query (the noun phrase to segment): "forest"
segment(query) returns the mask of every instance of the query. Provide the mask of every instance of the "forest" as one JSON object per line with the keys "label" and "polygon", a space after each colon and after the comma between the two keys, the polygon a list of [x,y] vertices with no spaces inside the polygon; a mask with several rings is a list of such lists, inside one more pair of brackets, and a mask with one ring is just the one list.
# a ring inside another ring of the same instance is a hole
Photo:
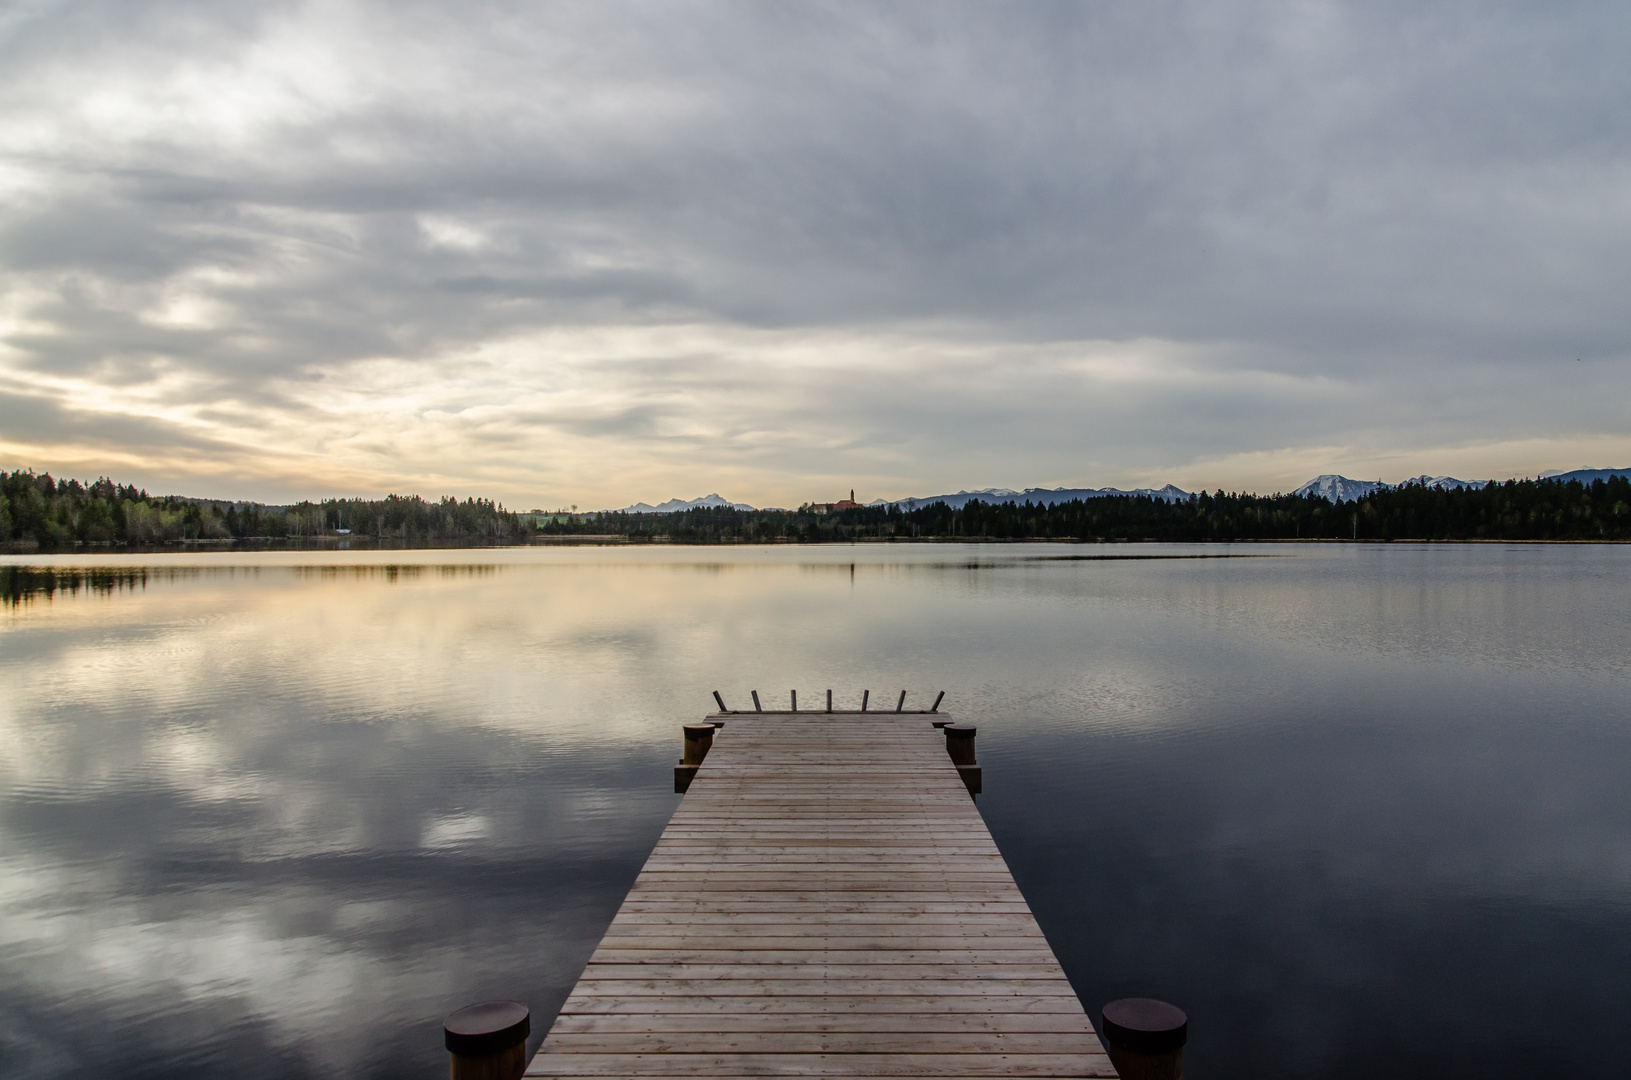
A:
{"label": "forest", "polygon": [[1142,496],[1110,496],[1050,505],[971,502],[959,510],[940,502],[909,511],[885,507],[864,507],[837,513],[697,509],[670,515],[605,515],[594,521],[546,524],[542,533],[595,532],[674,542],[807,542],[904,539],[1133,541],[1356,540],[1513,540],[1586,541],[1631,540],[1631,480],[1615,478],[1605,482],[1511,481],[1478,489],[1441,489],[1414,483],[1383,490],[1360,500],[1334,504],[1320,497],[1215,492],[1173,502]]}
{"label": "forest", "polygon": [[1477,489],[1442,489],[1415,483],[1382,490],[1356,501],[1333,503],[1321,497],[1213,492],[1173,502],[1142,496],[1101,497],[1051,505],[971,502],[957,510],[939,502],[910,511],[887,507],[862,507],[839,512],[697,509],[675,514],[553,514],[540,524],[487,499],[445,497],[433,503],[416,496],[308,501],[284,507],[157,495],[103,478],[89,484],[20,470],[0,475],[0,541],[11,550],[64,550],[86,545],[141,546],[193,542],[324,542],[343,536],[378,544],[515,543],[576,536],[673,543],[851,542],[924,539],[974,541],[1041,540],[1095,541],[1396,540],[1631,541],[1631,482],[1622,477],[1596,481],[1514,480]]}
{"label": "forest", "polygon": [[520,543],[535,533],[518,515],[488,499],[445,497],[436,502],[394,494],[379,500],[341,499],[274,507],[251,503],[152,495],[140,489],[103,478],[89,484],[20,469],[0,476],[0,543],[56,551],[82,545],[151,545],[187,542],[273,541],[306,540],[345,534],[380,542],[443,542]]}

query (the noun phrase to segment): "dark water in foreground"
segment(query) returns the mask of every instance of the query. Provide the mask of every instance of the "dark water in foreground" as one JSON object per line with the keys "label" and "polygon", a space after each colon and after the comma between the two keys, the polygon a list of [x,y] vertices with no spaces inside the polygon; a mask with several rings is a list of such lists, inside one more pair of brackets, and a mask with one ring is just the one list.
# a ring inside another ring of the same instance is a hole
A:
{"label": "dark water in foreground", "polygon": [[[519,997],[535,1009],[535,1046],[677,802],[668,789],[681,723],[757,687],[768,702],[835,689],[839,701],[948,690],[945,708],[981,726],[982,812],[1089,1009],[1128,993],[1166,997],[1190,1011],[1192,1077],[1620,1077],[1631,1052],[1631,547],[1259,546],[503,550],[106,557],[55,564],[115,567],[43,593],[37,574],[0,614],[0,1077],[445,1077],[440,1015],[483,996]],[[1227,554],[1256,558],[1074,560],[1057,556]]]}

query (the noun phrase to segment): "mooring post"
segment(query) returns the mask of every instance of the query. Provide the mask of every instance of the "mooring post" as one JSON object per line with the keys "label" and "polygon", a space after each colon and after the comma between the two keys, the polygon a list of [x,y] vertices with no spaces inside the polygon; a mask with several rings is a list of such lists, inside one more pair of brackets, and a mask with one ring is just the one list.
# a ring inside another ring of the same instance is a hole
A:
{"label": "mooring post", "polygon": [[674,789],[676,793],[684,794],[711,746],[715,731],[720,724],[716,722],[684,725],[683,757],[675,767],[674,774]]}
{"label": "mooring post", "polygon": [[945,724],[942,729],[945,734],[947,751],[971,795],[978,795],[982,788],[981,770],[976,761],[975,746],[976,727],[971,725]]}
{"label": "mooring post", "polygon": [[[943,690],[938,693],[930,710],[930,713],[937,713],[939,706],[945,695],[945,691]],[[723,706],[721,702],[722,710]]]}
{"label": "mooring post", "polygon": [[908,692],[904,690],[900,693],[895,712],[899,713],[903,711],[904,702]]}
{"label": "mooring post", "polygon": [[1187,1016],[1181,1009],[1162,1001],[1146,998],[1125,998],[1106,1004],[1102,1011],[1104,1040],[1111,1060],[1123,1080],[1181,1080],[1183,1048],[1187,1040]]}
{"label": "mooring post", "polygon": [[716,728],[712,723],[684,725],[684,751],[683,764],[696,766],[701,765],[711,745]]}
{"label": "mooring post", "polygon": [[754,705],[755,712],[761,712],[762,710],[756,689],[751,691],[751,694]]}
{"label": "mooring post", "polygon": [[861,705],[861,711],[866,713],[868,706],[869,690],[863,690],[863,697]]}
{"label": "mooring post", "polygon": [[718,705],[721,713],[730,712],[726,707],[721,695],[719,691],[715,690],[713,694]]}
{"label": "mooring post", "polygon": [[826,692],[826,713],[832,713],[832,690],[829,688]]}
{"label": "mooring post", "polygon": [[791,696],[791,712],[798,712],[797,699],[797,694],[796,689],[790,690]]}
{"label": "mooring post", "polygon": [[530,1033],[530,1012],[523,1003],[502,1000],[478,1003],[459,1009],[444,1020],[444,1043],[451,1056],[451,1080],[520,1080],[526,1068],[525,1042]]}

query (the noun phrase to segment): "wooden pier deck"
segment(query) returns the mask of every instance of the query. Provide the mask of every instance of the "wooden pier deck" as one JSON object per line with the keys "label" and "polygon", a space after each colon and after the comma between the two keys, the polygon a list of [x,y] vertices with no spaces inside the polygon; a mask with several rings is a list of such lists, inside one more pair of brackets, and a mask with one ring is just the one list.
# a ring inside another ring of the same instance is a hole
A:
{"label": "wooden pier deck", "polygon": [[1115,1077],[1109,1059],[1018,889],[928,715],[921,713],[716,713],[724,722],[692,784],[525,1074],[530,1077]]}

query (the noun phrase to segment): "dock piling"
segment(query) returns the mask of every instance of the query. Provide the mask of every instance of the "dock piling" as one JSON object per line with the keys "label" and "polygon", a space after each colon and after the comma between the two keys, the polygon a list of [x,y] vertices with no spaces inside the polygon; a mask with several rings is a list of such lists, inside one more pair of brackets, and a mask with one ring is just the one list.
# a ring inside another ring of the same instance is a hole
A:
{"label": "dock piling", "polygon": [[515,1001],[500,1000],[479,1003],[464,1007],[449,1015],[444,1022],[444,1043],[451,1056],[451,1080],[520,1080],[526,1068],[525,1042],[530,1032],[530,1010],[523,1004]]}
{"label": "dock piling", "polygon": [[908,691],[902,690],[900,694],[895,712],[899,713],[903,711],[904,702]]}
{"label": "dock piling", "polygon": [[1104,1039],[1108,1053],[1122,1080],[1182,1080],[1182,1049],[1187,1040],[1187,1016],[1181,1009],[1162,1001],[1146,998],[1125,998],[1106,1004],[1102,1011]]}
{"label": "dock piling", "polygon": [[717,726],[713,721],[708,723],[684,725],[683,757],[675,767],[674,776],[675,793],[684,794],[710,749]]}
{"label": "dock piling", "polygon": [[692,765],[701,765],[711,746],[713,737],[716,729],[712,723],[684,724],[684,756],[681,763]]}
{"label": "dock piling", "polygon": [[723,713],[729,712],[725,704],[719,691],[713,691],[713,695],[719,707],[720,712]]}
{"label": "dock piling", "polygon": [[971,725],[945,724],[942,729],[945,734],[947,751],[971,796],[979,794],[982,789],[981,769],[976,760],[975,745],[976,727]]}
{"label": "dock piling", "polygon": [[860,712],[866,712],[868,707],[869,690],[865,690],[864,689]]}
{"label": "dock piling", "polygon": [[762,710],[756,689],[751,691],[751,694],[754,705],[754,712],[761,712]]}
{"label": "dock piling", "polygon": [[796,689],[790,690],[791,698],[791,712],[798,712],[797,699],[797,694]]}
{"label": "dock piling", "polygon": [[[941,690],[937,695],[929,711],[931,713],[938,713],[939,706],[945,695],[945,691]],[[722,710],[723,705],[721,701]]]}
{"label": "dock piling", "polygon": [[826,713],[832,713],[832,690],[829,688],[826,692]]}

